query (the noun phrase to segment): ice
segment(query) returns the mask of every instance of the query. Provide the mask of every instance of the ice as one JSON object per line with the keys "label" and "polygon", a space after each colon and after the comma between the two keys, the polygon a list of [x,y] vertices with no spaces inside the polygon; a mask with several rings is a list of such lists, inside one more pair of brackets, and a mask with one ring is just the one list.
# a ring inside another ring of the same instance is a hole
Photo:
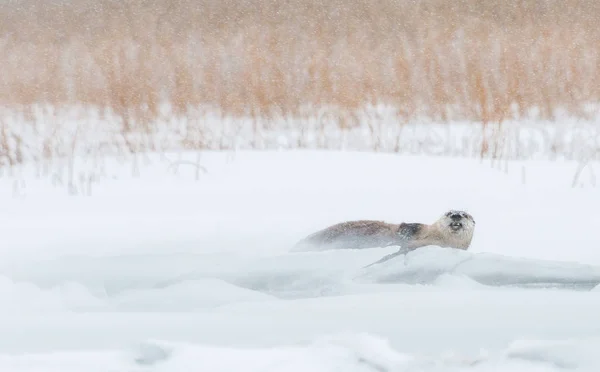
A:
{"label": "ice", "polygon": [[273,300],[272,296],[265,294],[231,285],[221,280],[213,279],[204,279],[202,280],[191,280],[180,282],[166,288],[155,288],[141,289],[119,293],[113,300],[114,308],[124,311],[128,310],[137,311],[190,311],[198,309],[215,307],[230,303],[235,303],[249,301],[260,301]]}
{"label": "ice", "polygon": [[582,340],[574,339],[555,341],[528,341],[522,340],[513,342],[505,352],[506,357],[512,359],[526,360],[536,362],[546,363],[556,367],[560,370],[587,370],[592,371],[600,367],[600,358],[597,352],[600,346],[600,338],[591,338]]}
{"label": "ice", "polygon": [[466,251],[433,247],[424,247],[404,255],[399,256],[380,264],[368,268],[365,276],[376,282],[421,283],[431,283],[441,276],[449,274],[460,275],[473,280],[479,283],[491,286],[529,286],[566,287],[590,290],[600,283],[600,266],[542,260],[524,259],[488,253],[473,253]]}
{"label": "ice", "polygon": [[[92,196],[70,196],[63,186],[55,186],[26,167],[15,173],[26,181],[17,198],[13,195],[13,177],[0,178],[0,293],[4,300],[0,310],[0,371],[188,371],[190,366],[213,371],[522,371],[599,370],[594,352],[600,330],[600,256],[598,236],[600,193],[591,187],[570,188],[570,180],[577,163],[508,162],[506,172],[491,168],[489,163],[459,159],[313,151],[236,153],[234,155],[204,152],[201,159],[208,172],[197,181],[192,169],[169,173],[158,155],[140,163],[137,175],[129,175],[131,164],[105,161],[108,176],[93,186]],[[364,267],[395,251],[396,247],[314,252],[292,252],[294,243],[314,231],[343,220],[364,218],[400,222],[433,221],[447,209],[466,209],[477,221],[473,244],[468,252],[429,246],[371,267]],[[527,169],[526,184],[520,175]]]}
{"label": "ice", "polygon": [[[435,247],[423,247],[404,256],[399,256],[381,264],[365,267],[395,248],[301,253],[288,253],[235,258],[230,255],[147,255],[139,261],[124,257],[106,257],[102,258],[84,257],[38,261],[34,260],[4,269],[5,275],[10,275],[20,286],[29,286],[34,290],[45,287],[53,293],[61,293],[67,302],[65,288],[75,286],[91,300],[79,299],[72,309],[98,309],[100,301],[108,309],[135,311],[190,311],[244,301],[258,301],[358,294],[371,291],[386,290],[390,284],[451,287],[457,289],[472,289],[518,287],[565,288],[589,291],[600,283],[600,267],[584,264],[520,258],[482,252],[478,253]],[[156,268],[154,272],[143,272],[138,269],[142,265]],[[189,293],[204,293],[200,298]],[[140,273],[133,279],[132,272]]]}
{"label": "ice", "polygon": [[[191,363],[204,365],[212,371],[225,371],[240,370],[242,365],[244,371],[282,370],[289,371],[331,371],[341,369],[351,371],[373,371],[392,370],[407,364],[412,358],[400,354],[391,348],[388,341],[364,334],[340,335],[319,338],[306,345],[268,349],[246,349],[203,348],[193,345],[171,345],[163,343],[147,343],[136,360],[151,360],[157,352],[153,350],[149,352],[149,344],[160,350],[171,350],[172,357],[163,358],[165,368],[176,371],[182,371]],[[168,351],[161,355],[167,355]]]}
{"label": "ice", "polygon": [[0,295],[4,301],[0,313],[7,312],[23,312],[31,311],[58,312],[70,310],[85,310],[100,309],[105,307],[103,301],[91,294],[86,287],[78,283],[66,282],[49,289],[45,290],[34,284],[29,282],[15,282],[8,278],[4,277],[0,277]]}

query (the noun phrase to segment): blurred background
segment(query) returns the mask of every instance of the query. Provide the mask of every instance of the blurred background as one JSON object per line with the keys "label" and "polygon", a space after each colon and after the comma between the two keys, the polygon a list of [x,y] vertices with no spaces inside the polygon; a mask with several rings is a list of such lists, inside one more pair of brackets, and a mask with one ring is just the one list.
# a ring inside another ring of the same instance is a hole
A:
{"label": "blurred background", "polygon": [[147,151],[312,148],[483,157],[498,159],[566,158],[584,162],[600,159],[598,104],[600,97],[600,2],[589,0],[517,0],[502,2],[487,0],[128,0],[76,0],[70,1],[6,0],[0,1],[0,160],[3,165],[81,154],[138,153]]}

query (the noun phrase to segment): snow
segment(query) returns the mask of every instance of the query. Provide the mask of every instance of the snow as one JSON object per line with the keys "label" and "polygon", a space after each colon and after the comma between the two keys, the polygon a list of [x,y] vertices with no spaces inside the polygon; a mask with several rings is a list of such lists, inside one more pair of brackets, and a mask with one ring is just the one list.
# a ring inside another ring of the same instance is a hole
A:
{"label": "snow", "polygon": [[[0,371],[190,371],[190,366],[209,371],[488,371],[597,371],[600,367],[597,352],[600,334],[600,237],[595,232],[600,223],[600,193],[583,177],[577,187],[570,187],[577,162],[510,161],[499,170],[486,161],[452,158],[345,152],[295,151],[257,151],[232,153],[202,152],[201,163],[208,171],[197,180],[194,167],[181,166],[175,175],[164,156],[147,155],[133,163],[104,158],[104,173],[82,194],[51,177],[63,171],[59,164],[49,170],[50,177],[37,177],[35,166],[26,166],[0,178],[0,293],[4,298],[0,313]],[[291,252],[294,243],[311,232],[342,220],[369,218],[390,221],[433,221],[448,209],[466,209],[477,221],[473,244],[467,252],[428,246],[378,265],[365,268],[396,248],[310,252]],[[170,158],[197,160],[197,154],[166,154]],[[85,167],[84,159],[75,166]]]}
{"label": "snow", "polygon": [[338,370],[354,372],[381,371],[407,372],[412,371],[432,372],[451,371],[563,371],[567,370],[594,371],[600,362],[597,352],[600,343],[600,339],[589,339],[584,343],[580,341],[542,342],[516,342],[498,353],[481,352],[469,357],[462,357],[455,354],[447,354],[439,356],[402,354],[393,349],[386,340],[366,334],[339,334],[333,336],[323,337],[301,346],[289,346],[277,348],[262,348],[236,349],[149,340],[127,350],[102,350],[74,353],[57,352],[11,356],[0,356],[0,369],[14,371],[54,371],[75,370],[98,371],[173,371],[208,370],[216,372],[242,371],[310,371],[323,372]]}

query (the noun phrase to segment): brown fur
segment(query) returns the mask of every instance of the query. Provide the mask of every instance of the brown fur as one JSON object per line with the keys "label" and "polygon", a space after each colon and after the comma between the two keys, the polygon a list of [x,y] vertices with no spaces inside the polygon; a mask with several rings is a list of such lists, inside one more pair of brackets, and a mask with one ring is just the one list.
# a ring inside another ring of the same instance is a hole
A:
{"label": "brown fur", "polygon": [[[472,239],[475,222],[469,214],[459,211],[450,211],[432,224],[408,223],[393,224],[382,221],[368,220],[349,221],[336,224],[310,235],[296,244],[294,250],[306,250],[347,249],[357,249],[392,246],[400,246],[404,252],[430,245],[468,250]],[[449,228],[449,224],[453,221],[450,215],[454,213],[459,213],[463,216],[460,220],[464,227],[456,232]]]}

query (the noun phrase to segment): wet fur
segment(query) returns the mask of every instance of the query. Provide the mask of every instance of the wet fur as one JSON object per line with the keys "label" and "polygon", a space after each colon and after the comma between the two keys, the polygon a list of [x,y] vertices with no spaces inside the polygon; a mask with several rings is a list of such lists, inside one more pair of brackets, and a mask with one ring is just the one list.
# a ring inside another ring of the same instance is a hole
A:
{"label": "wet fur", "polygon": [[[317,247],[320,249],[359,249],[377,247],[384,247],[392,245],[397,245],[412,236],[422,228],[417,224],[403,224],[399,225],[389,224],[382,221],[368,220],[360,220],[339,223],[310,235],[295,245],[295,250],[301,250],[301,248],[306,248]],[[403,229],[404,235],[398,235],[399,229]]]}
{"label": "wet fur", "polygon": [[[386,257],[399,255],[424,246],[434,245],[447,248],[468,249],[472,240],[475,222],[468,213],[461,211],[449,211],[431,225],[420,223],[407,223],[393,224],[382,221],[370,220],[349,221],[336,224],[307,236],[295,245],[294,251],[314,250],[349,249],[359,249],[379,247],[400,246],[399,251],[385,257],[376,264],[393,257]],[[453,232],[449,225],[454,221],[461,222],[464,227]],[[460,220],[452,219],[453,214],[461,214]]]}

